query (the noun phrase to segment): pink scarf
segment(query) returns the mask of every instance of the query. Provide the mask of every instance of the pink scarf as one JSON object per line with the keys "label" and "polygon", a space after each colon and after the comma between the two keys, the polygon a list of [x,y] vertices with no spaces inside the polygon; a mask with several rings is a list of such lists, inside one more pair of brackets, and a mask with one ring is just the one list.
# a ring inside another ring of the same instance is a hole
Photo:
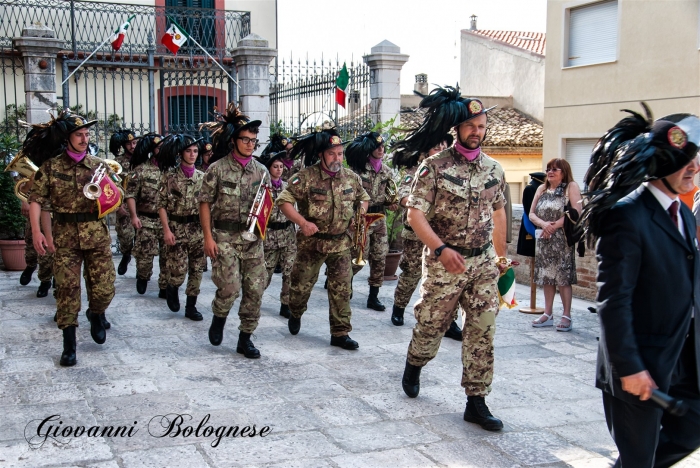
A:
{"label": "pink scarf", "polygon": [[189,180],[190,177],[191,179],[194,173],[195,169],[195,167],[194,166],[190,167],[184,166],[185,165],[180,165],[180,167],[183,173]]}
{"label": "pink scarf", "polygon": [[287,169],[291,169],[294,163],[294,160],[292,159],[283,159],[281,160]]}
{"label": "pink scarf", "polygon": [[322,171],[323,171],[327,174],[332,177],[336,177],[334,176],[339,172],[332,172],[326,169],[321,166],[320,167]]}
{"label": "pink scarf", "polygon": [[373,168],[375,172],[375,173],[379,173],[381,169],[382,165],[382,160],[371,157],[369,157],[369,162]]}
{"label": "pink scarf", "polygon": [[271,180],[271,184],[274,188],[278,190],[281,189],[282,185],[282,181],[281,178],[276,180]]}
{"label": "pink scarf", "polygon": [[236,152],[232,152],[232,154],[233,158],[237,161],[245,168],[248,163],[252,159],[252,155],[246,158],[243,158],[235,153]]}
{"label": "pink scarf", "polygon": [[458,153],[462,155],[469,161],[474,161],[479,156],[481,151],[480,146],[473,150],[471,150],[461,145],[458,141],[454,146]]}
{"label": "pink scarf", "polygon": [[86,155],[87,151],[85,151],[81,153],[77,153],[70,150],[66,148],[66,152],[69,157],[76,163],[78,163],[83,160],[83,159]]}

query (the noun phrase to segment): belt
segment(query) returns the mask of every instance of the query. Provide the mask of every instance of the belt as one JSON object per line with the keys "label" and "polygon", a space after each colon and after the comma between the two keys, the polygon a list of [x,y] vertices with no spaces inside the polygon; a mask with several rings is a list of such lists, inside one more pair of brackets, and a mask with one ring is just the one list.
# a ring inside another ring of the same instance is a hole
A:
{"label": "belt", "polygon": [[173,215],[169,215],[169,220],[184,224],[188,223],[192,223],[196,222],[199,223],[200,219],[198,215],[181,216]]}
{"label": "belt", "polygon": [[318,232],[314,234],[313,233],[312,237],[325,240],[335,240],[343,238],[347,233],[336,234],[320,233]]}
{"label": "belt", "polygon": [[414,231],[412,227],[410,225],[406,224],[404,224],[404,229],[412,232]]}
{"label": "belt", "polygon": [[473,257],[478,256],[484,253],[492,246],[492,242],[490,241],[482,247],[474,248],[466,248],[458,247],[448,244],[446,244],[449,248],[459,252],[462,256],[467,257]]}
{"label": "belt", "polygon": [[213,223],[215,229],[222,230],[234,233],[241,232],[246,230],[246,225],[245,223],[229,221],[221,220],[215,220]]}
{"label": "belt", "polygon": [[288,221],[284,222],[277,222],[269,223],[267,227],[267,229],[272,230],[282,230],[287,228],[292,225],[291,221]]}
{"label": "belt", "polygon": [[373,206],[369,206],[367,212],[368,214],[373,213],[384,213],[385,208],[384,205],[371,205]]}
{"label": "belt", "polygon": [[55,222],[62,223],[76,223],[96,221],[98,220],[98,213],[56,213],[55,211],[53,218]]}
{"label": "belt", "polygon": [[144,217],[152,219],[159,219],[159,215],[155,213],[141,212],[140,211],[136,214],[140,217]]}

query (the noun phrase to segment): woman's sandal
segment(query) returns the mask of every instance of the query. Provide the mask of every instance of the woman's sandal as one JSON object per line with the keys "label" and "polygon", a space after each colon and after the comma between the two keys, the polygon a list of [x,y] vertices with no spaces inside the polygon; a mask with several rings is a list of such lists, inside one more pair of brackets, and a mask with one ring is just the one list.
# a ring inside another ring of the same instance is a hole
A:
{"label": "woman's sandal", "polygon": [[[548,327],[553,326],[553,319],[552,314],[543,313],[541,317],[539,318],[535,321],[532,322],[532,326],[536,328]],[[540,321],[542,317],[546,317],[548,318],[544,321]]]}
{"label": "woman's sandal", "polygon": [[566,319],[567,320],[569,321],[567,326],[562,326],[562,322],[561,322],[557,325],[556,330],[562,332],[567,332],[571,331],[572,327],[572,317],[562,316],[562,320]]}

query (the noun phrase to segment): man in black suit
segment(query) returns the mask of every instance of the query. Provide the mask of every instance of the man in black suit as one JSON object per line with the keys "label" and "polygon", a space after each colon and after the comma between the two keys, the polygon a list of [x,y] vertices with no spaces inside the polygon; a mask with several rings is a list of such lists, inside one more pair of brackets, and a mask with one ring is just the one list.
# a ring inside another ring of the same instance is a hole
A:
{"label": "man in black suit", "polygon": [[581,217],[590,237],[599,238],[597,249],[599,290],[597,300],[602,330],[598,357],[596,386],[603,390],[603,401],[607,424],[619,450],[619,457],[614,467],[635,468],[667,467],[676,463],[700,447],[700,413],[689,412],[685,417],[675,417],[664,413],[648,399],[655,388],[688,402],[695,411],[700,410],[700,387],[698,365],[700,361],[700,324],[695,316],[700,310],[700,261],[694,216],[677,196],[692,189],[694,176],[700,169],[697,153],[700,142],[700,119],[688,114],[677,114],[661,118],[651,124],[651,119],[632,113],[604,136],[594,150],[586,180],[593,197]]}

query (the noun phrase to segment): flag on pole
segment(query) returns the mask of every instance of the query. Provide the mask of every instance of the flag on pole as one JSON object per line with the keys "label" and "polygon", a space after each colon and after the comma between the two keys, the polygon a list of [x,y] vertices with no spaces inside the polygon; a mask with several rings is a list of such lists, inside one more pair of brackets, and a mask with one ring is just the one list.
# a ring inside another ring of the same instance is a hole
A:
{"label": "flag on pole", "polygon": [[344,108],[345,108],[346,98],[346,91],[349,81],[349,75],[347,69],[345,62],[336,80],[336,102]]}
{"label": "flag on pole", "polygon": [[114,33],[110,38],[111,45],[114,51],[118,51],[121,47],[123,43],[126,33],[130,27],[130,22],[136,17],[133,15],[127,19],[127,21],[117,28]]}
{"label": "flag on pole", "polygon": [[183,28],[178,25],[173,21],[170,27],[162,38],[161,43],[170,51],[175,55],[187,40],[189,36],[184,30]]}
{"label": "flag on pole", "polygon": [[256,219],[257,227],[259,231],[261,239],[265,240],[267,225],[274,205],[271,193],[269,187],[265,186],[265,191],[262,202],[262,207]]}

